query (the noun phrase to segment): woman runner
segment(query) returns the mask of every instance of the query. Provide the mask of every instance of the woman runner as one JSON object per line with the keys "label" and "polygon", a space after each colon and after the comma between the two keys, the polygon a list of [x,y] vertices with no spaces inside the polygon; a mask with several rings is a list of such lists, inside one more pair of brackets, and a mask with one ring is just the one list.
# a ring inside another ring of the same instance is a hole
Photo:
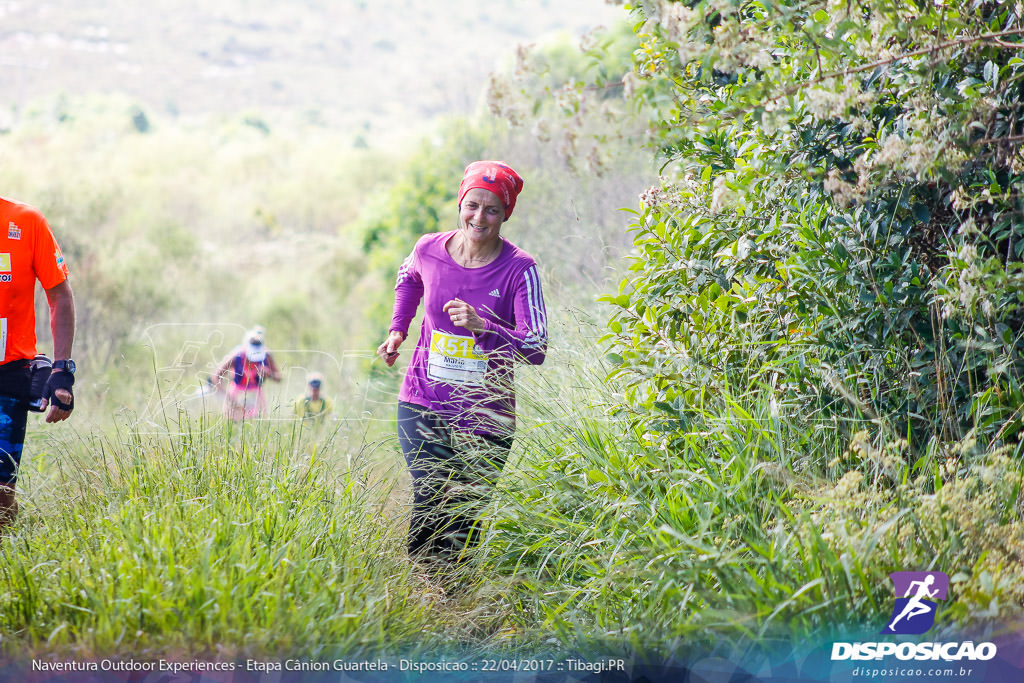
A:
{"label": "woman runner", "polygon": [[498,161],[477,161],[467,167],[458,192],[459,216],[457,230],[423,235],[399,269],[393,315],[388,336],[376,351],[389,367],[393,365],[422,299],[425,310],[420,335],[400,390],[397,416],[399,441],[413,479],[413,503],[408,542],[410,556],[453,562],[461,559],[482,503],[494,486],[511,447],[515,426],[513,363],[542,364],[547,344],[546,312],[535,259],[500,235],[502,225],[511,216],[524,182],[512,168]]}

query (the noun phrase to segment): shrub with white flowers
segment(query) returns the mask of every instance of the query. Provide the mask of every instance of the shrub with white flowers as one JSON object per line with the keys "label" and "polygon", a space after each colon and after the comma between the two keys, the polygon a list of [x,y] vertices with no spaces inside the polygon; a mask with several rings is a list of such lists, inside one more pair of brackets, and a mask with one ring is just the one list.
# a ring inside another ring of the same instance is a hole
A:
{"label": "shrub with white flowers", "polygon": [[882,0],[687,1],[644,0],[626,5],[636,16],[635,32],[640,41],[626,90],[636,113],[651,123],[649,136],[666,159],[661,184],[645,193],[634,224],[636,256],[619,292],[606,298],[617,307],[608,337],[640,428],[669,446],[716,395],[715,386],[771,391],[782,408],[818,429],[843,430],[849,419],[872,418],[890,438],[907,437],[909,458],[935,444],[974,436],[980,446],[1021,445],[1024,397],[1024,44],[1024,3],[971,0],[960,3]]}

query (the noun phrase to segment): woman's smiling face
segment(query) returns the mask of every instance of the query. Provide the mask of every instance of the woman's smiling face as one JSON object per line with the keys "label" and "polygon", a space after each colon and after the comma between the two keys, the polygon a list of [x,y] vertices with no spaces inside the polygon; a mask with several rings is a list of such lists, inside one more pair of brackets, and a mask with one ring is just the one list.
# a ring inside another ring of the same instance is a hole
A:
{"label": "woman's smiling face", "polygon": [[459,219],[459,226],[464,238],[474,245],[481,246],[489,244],[498,239],[501,226],[505,219],[505,209],[499,197],[494,193],[482,188],[471,188],[464,196],[460,206]]}

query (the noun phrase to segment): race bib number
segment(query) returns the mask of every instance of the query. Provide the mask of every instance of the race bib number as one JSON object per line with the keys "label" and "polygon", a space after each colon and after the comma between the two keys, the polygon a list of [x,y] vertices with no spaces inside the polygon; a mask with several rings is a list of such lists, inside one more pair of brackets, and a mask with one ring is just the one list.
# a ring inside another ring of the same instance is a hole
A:
{"label": "race bib number", "polygon": [[427,375],[429,379],[452,384],[482,384],[487,366],[487,358],[475,351],[475,339],[471,336],[461,336],[433,330],[428,358]]}

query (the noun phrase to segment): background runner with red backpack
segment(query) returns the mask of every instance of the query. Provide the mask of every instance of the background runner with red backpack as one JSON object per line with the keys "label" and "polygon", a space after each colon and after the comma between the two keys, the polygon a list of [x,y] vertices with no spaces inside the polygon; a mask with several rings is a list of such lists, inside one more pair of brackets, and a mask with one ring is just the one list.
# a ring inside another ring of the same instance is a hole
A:
{"label": "background runner with red backpack", "polygon": [[280,382],[281,374],[273,358],[266,348],[264,342],[264,334],[262,328],[257,327],[247,332],[243,339],[242,344],[231,351],[219,365],[213,376],[214,387],[220,387],[225,376],[230,377],[224,403],[224,416],[236,421],[261,417],[266,413],[266,400],[263,388],[264,380],[269,379]]}

